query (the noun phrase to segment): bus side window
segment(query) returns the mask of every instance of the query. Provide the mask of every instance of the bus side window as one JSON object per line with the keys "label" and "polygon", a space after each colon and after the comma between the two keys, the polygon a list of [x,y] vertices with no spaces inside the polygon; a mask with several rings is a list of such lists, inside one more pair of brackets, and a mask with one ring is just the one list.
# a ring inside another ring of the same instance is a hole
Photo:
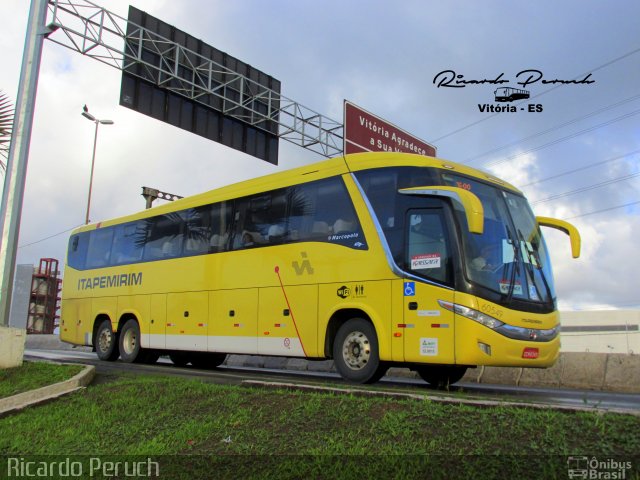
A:
{"label": "bus side window", "polygon": [[287,197],[285,188],[238,199],[236,203],[236,221],[234,227],[233,249],[237,249],[260,246],[268,244],[282,243],[288,240],[287,209]]}
{"label": "bus side window", "polygon": [[115,232],[111,255],[111,264],[116,265],[137,262],[141,260],[145,239],[144,222],[131,222],[124,224],[118,225],[114,228]]}
{"label": "bus side window", "polygon": [[88,245],[86,265],[87,268],[98,268],[108,266],[110,262],[110,258],[111,246],[114,232],[114,228],[107,227],[91,231]]}
{"label": "bus side window", "polygon": [[[342,180],[338,177],[328,179],[290,187],[290,195],[289,224],[292,240],[298,241],[336,241],[350,247],[358,241],[364,246],[364,240],[351,199]],[[344,235],[345,241],[335,239],[336,234]]]}
{"label": "bus side window", "polygon": [[71,237],[67,257],[68,265],[72,268],[79,270],[84,270],[86,259],[89,240],[90,232],[82,232]]}
{"label": "bus side window", "polygon": [[225,201],[211,205],[211,235],[209,241],[209,252],[213,253],[218,252],[226,251],[231,227],[232,223],[233,203]]}
{"label": "bus side window", "polygon": [[184,212],[176,212],[146,219],[146,227],[147,235],[144,250],[144,260],[158,260],[180,256],[182,253],[182,246],[184,238],[185,223],[183,219]]}
{"label": "bus side window", "polygon": [[185,234],[184,255],[188,256],[208,253],[211,234],[211,214],[213,205],[206,205],[201,207],[185,210]]}
{"label": "bus side window", "polygon": [[289,206],[288,223],[290,231],[290,239],[293,241],[305,241],[313,239],[315,237],[326,237],[328,230],[328,223],[316,221],[315,216],[317,201],[317,181],[312,183],[292,186],[288,190],[288,200]]}

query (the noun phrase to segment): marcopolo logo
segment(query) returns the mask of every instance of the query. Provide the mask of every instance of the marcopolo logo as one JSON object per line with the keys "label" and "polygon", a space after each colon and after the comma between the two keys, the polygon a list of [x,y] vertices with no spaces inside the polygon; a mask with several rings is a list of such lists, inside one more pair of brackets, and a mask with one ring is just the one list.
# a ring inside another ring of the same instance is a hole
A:
{"label": "marcopolo logo", "polygon": [[[434,75],[433,84],[438,88],[462,88],[485,85],[496,86],[493,92],[493,103],[478,103],[478,108],[481,113],[507,112],[514,113],[521,111],[532,113],[540,113],[545,109],[541,103],[529,103],[523,105],[524,101],[531,98],[530,86],[547,85],[589,85],[595,83],[591,73],[577,79],[547,78],[542,71],[535,69],[521,70],[516,74],[513,81],[505,76],[504,72],[492,78],[471,79],[462,74],[458,74],[455,70],[444,70]],[[510,103],[522,101],[515,106]]]}
{"label": "marcopolo logo", "polygon": [[596,457],[582,456],[569,456],[567,460],[568,478],[573,479],[580,479],[621,480],[630,478],[632,466],[632,462],[612,458],[600,459]]}

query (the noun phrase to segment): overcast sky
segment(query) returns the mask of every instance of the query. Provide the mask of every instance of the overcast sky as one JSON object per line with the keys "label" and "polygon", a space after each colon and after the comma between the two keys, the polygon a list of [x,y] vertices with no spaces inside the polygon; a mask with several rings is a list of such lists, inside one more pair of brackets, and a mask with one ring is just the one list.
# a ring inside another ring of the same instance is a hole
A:
{"label": "overcast sky", "polygon": [[[330,1],[273,0],[195,1],[138,0],[132,5],[175,26],[281,80],[283,95],[341,122],[345,98],[405,130],[436,145],[440,157],[488,170],[520,187],[528,197],[536,214],[570,220],[580,229],[583,242],[581,259],[571,260],[568,238],[559,232],[544,229],[553,262],[560,309],[635,308],[639,307],[640,157],[640,2],[563,1]],[[45,40],[37,98],[17,263],[35,263],[43,256],[64,259],[68,232],[40,241],[84,223],[94,125],[80,115],[84,103],[95,116],[116,122],[99,130],[91,216],[93,222],[143,210],[142,185],[184,196],[323,159],[319,155],[281,141],[279,167],[266,163],[119,106],[120,71]],[[463,88],[436,87],[433,80],[440,71],[452,70],[466,80],[505,79],[511,87],[530,75],[517,73],[533,69],[542,72],[544,80],[581,80],[591,73],[587,83],[565,85],[534,83],[525,87],[532,96],[517,112],[487,113],[478,106],[493,103],[495,84],[470,84]],[[2,0],[0,90],[16,98],[29,4],[26,0]],[[126,18],[128,3],[119,0],[98,3]],[[527,104],[541,105],[541,112],[528,112]]]}

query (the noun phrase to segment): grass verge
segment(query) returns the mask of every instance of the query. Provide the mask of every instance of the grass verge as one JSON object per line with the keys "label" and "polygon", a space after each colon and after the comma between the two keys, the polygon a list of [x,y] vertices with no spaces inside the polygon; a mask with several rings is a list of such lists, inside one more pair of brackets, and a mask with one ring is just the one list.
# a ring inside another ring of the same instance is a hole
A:
{"label": "grass verge", "polygon": [[[212,384],[172,377],[127,377],[112,382],[99,384],[51,403],[0,419],[0,453],[6,456],[78,456],[80,463],[96,456],[105,456],[113,462],[153,459],[159,463],[160,478],[465,478],[470,474],[480,478],[566,478],[568,457],[631,458],[638,466],[640,446],[640,418],[630,415],[555,411],[507,407],[480,408],[463,405],[446,405],[425,401],[272,390]],[[624,478],[633,478],[631,471]]]}
{"label": "grass verge", "polygon": [[22,366],[14,368],[0,370],[0,398],[5,398],[16,394],[35,389],[70,379],[82,370],[83,366],[77,365],[64,365],[42,362],[24,362]]}

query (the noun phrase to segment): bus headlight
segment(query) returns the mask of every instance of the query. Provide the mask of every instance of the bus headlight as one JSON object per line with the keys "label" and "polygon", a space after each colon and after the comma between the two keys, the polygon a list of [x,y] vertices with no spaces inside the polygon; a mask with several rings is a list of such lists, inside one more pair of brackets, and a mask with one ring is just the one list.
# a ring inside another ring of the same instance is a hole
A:
{"label": "bus headlight", "polygon": [[442,307],[459,315],[466,317],[494,330],[504,325],[504,323],[490,316],[476,310],[457,304],[441,300],[437,301]]}
{"label": "bus headlight", "polygon": [[560,329],[559,324],[550,329],[533,329],[509,325],[481,312],[461,305],[446,301],[438,300],[440,306],[459,315],[477,322],[511,339],[535,342],[549,342],[558,336]]}

